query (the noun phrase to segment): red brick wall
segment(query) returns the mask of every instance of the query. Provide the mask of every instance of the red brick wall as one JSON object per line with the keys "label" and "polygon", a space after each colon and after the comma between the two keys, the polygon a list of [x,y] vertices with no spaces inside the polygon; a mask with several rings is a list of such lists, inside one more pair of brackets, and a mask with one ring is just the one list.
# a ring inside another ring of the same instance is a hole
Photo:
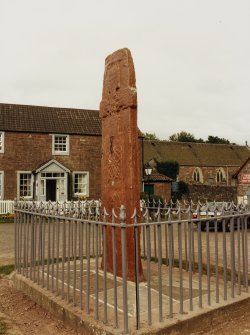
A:
{"label": "red brick wall", "polygon": [[171,198],[171,183],[154,183],[154,194],[163,198],[163,200],[169,201]]}
{"label": "red brick wall", "polygon": [[0,154],[0,171],[4,170],[4,199],[15,199],[17,192],[17,171],[30,171],[35,170],[38,166],[51,159],[55,159],[56,160],[72,171],[89,171],[89,192],[90,198],[100,199],[100,182],[101,146],[101,136],[90,136],[70,135],[69,141],[70,145],[70,155],[52,155],[52,135],[48,134],[34,133],[25,133],[5,132],[5,150],[4,154]]}
{"label": "red brick wall", "polygon": [[246,195],[246,193],[249,187],[250,187],[250,183],[244,182],[243,184],[241,181],[241,177],[244,175],[250,175],[250,161],[248,161],[248,162],[242,169],[238,175],[237,195],[241,197]]}

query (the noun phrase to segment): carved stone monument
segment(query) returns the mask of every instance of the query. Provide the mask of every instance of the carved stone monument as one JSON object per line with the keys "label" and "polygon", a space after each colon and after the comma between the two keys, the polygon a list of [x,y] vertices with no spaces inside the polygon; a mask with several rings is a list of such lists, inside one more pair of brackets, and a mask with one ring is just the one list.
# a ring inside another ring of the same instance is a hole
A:
{"label": "carved stone monument", "polygon": [[[107,57],[105,63],[105,71],[104,75],[102,99],[100,106],[100,115],[102,123],[102,165],[101,170],[102,176],[101,189],[102,194],[101,198],[103,207],[111,214],[113,207],[118,215],[120,207],[124,204],[126,211],[126,225],[133,223],[132,217],[135,207],[139,214],[140,188],[139,158],[138,139],[137,116],[137,95],[135,83],[135,74],[132,56],[128,49],[120,49]],[[135,280],[135,250],[134,229],[126,228],[127,256],[127,276],[129,280]],[[122,275],[121,236],[121,229],[116,229],[116,255],[117,267],[116,269],[118,277]],[[111,228],[107,228],[107,271],[113,272],[112,237],[112,233]],[[139,256],[139,279],[142,280],[142,271],[141,262]],[[119,216],[115,221],[119,224]]]}

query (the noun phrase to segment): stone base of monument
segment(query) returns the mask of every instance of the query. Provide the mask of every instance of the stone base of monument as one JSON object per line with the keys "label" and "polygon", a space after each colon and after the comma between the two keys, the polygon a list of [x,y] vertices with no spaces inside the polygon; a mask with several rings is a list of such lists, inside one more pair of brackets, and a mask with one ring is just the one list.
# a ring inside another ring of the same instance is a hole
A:
{"label": "stone base of monument", "polygon": [[[230,317],[230,313],[235,313],[236,304],[242,304],[250,299],[249,294],[241,292],[241,296],[237,296],[233,299],[228,298],[226,302],[223,299],[223,282],[220,283],[219,292],[219,303],[215,303],[215,283],[211,281],[211,306],[208,306],[207,301],[206,275],[202,279],[202,308],[198,308],[199,290],[199,284],[198,275],[193,275],[192,288],[194,311],[189,311],[190,307],[188,279],[188,273],[183,270],[183,288],[184,312],[180,315],[179,276],[179,269],[173,269],[173,288],[172,292],[173,304],[173,316],[170,318],[169,289],[169,285],[167,268],[162,271],[163,280],[162,293],[162,302],[163,320],[159,323],[159,300],[157,268],[157,264],[151,263],[151,314],[152,322],[149,326],[148,303],[148,288],[146,282],[140,283],[139,287],[140,315],[140,329],[137,331],[135,283],[127,281],[128,309],[128,328],[129,334],[189,334],[204,331],[209,328],[213,324],[219,324],[225,316]],[[59,284],[58,291],[58,296],[17,273],[12,274],[12,279],[15,287],[21,290],[37,303],[54,314],[58,318],[81,334],[120,334],[124,333],[123,314],[123,293],[122,278],[117,278],[117,306],[118,328],[115,327],[115,312],[113,278],[111,274],[108,276],[107,285],[107,323],[103,324],[104,316],[104,297],[103,274],[100,269],[98,279],[99,284],[98,301],[98,313],[96,313],[95,275],[95,266],[94,261],[91,264],[91,272],[89,292],[90,296],[89,307],[89,315],[86,311],[86,281],[83,273],[83,288],[82,301],[83,311],[78,307],[80,298],[79,291],[79,277],[76,284],[75,295],[73,298],[73,276],[69,279],[70,283],[65,282],[65,300],[61,299],[61,289]],[[146,262],[142,261],[143,271],[146,276]],[[228,297],[230,294],[230,289],[228,289]]]}

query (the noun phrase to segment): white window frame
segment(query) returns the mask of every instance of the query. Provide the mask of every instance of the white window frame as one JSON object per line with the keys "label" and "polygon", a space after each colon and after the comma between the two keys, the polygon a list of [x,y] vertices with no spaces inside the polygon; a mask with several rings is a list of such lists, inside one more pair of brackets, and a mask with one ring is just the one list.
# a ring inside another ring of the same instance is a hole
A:
{"label": "white window frame", "polygon": [[[89,172],[87,171],[74,171],[73,174],[73,179],[72,183],[73,189],[73,196],[78,197],[89,197]],[[76,174],[85,174],[86,176],[86,194],[77,192],[75,192],[75,178]]]}
{"label": "white window frame", "polygon": [[[52,154],[55,155],[69,155],[69,135],[65,134],[52,134]],[[66,137],[66,151],[55,150],[55,138],[58,137]]]}
{"label": "white window frame", "polygon": [[1,186],[0,191],[0,200],[3,200],[4,198],[4,171],[0,171],[0,182]]}
{"label": "white window frame", "polygon": [[[31,171],[17,171],[17,195],[18,199],[22,198],[27,199],[33,199],[33,192],[34,176]],[[31,176],[31,195],[29,196],[21,196],[20,193],[20,175],[22,174],[30,174]]]}
{"label": "white window frame", "polygon": [[1,146],[0,149],[0,153],[4,153],[4,145],[5,133],[2,131],[0,131],[0,137],[1,141],[0,139]]}

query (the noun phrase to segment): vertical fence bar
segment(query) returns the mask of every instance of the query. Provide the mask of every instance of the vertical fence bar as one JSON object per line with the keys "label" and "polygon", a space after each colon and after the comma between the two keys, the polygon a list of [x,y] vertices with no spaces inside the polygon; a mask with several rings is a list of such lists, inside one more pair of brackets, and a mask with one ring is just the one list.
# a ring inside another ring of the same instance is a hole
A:
{"label": "vertical fence bar", "polygon": [[82,311],[83,307],[83,301],[82,297],[83,293],[83,222],[79,222],[79,250],[80,268],[80,281],[79,285],[80,297],[80,308]]}
{"label": "vertical fence bar", "polygon": [[33,250],[34,248],[34,215],[31,215],[31,235],[30,252],[30,279],[33,280],[33,272],[34,256]]}
{"label": "vertical fence bar", "polygon": [[41,216],[38,216],[38,249],[37,266],[37,282],[39,286],[40,284],[40,266],[42,258],[41,247],[42,249],[42,234],[41,227],[42,229],[41,222]]}
{"label": "vertical fence bar", "polygon": [[99,248],[98,247],[99,236],[98,238],[99,229],[98,224],[95,224],[95,262],[95,319],[98,320],[99,318],[99,267],[98,256],[99,258],[98,252]]}
{"label": "vertical fence bar", "polygon": [[51,220],[49,216],[48,219],[48,232],[47,234],[48,238],[48,242],[47,259],[47,288],[49,291],[50,287],[49,283],[50,269],[50,234],[51,224]]}
{"label": "vertical fence bar", "polygon": [[[140,301],[139,282],[139,256],[140,258],[139,251],[138,228],[136,225],[134,228],[134,232],[135,250],[135,276],[136,294],[136,329],[138,330],[140,327]],[[137,220],[136,213],[135,212],[134,223],[137,224]]]}
{"label": "vertical fence bar", "polygon": [[61,291],[61,296],[63,300],[65,297],[65,288],[64,290],[65,282],[65,270],[66,252],[66,221],[64,218],[63,223],[63,232],[62,249],[62,274]]}
{"label": "vertical fence bar", "polygon": [[88,222],[87,227],[87,234],[86,239],[87,243],[87,247],[86,251],[87,255],[87,292],[86,311],[88,315],[90,312],[90,234],[91,224],[92,223]]}
{"label": "vertical fence bar", "polygon": [[180,286],[179,290],[180,296],[180,314],[183,314],[183,272],[182,255],[182,224],[179,220],[178,225],[178,255],[179,261],[178,259],[179,267],[179,280]]}
{"label": "vertical fence bar", "polygon": [[126,231],[127,227],[125,222],[126,218],[125,208],[122,205],[120,211],[121,233],[121,237],[122,257],[122,272],[123,280],[122,278],[123,288],[123,308],[124,328],[124,333],[127,334],[128,332],[128,314],[127,287],[127,257],[126,253],[127,249],[126,242]]}
{"label": "vertical fence bar", "polygon": [[188,224],[189,243],[189,307],[190,311],[193,311],[193,295],[192,280],[193,262],[193,261],[192,254],[193,256],[192,249],[192,235],[193,231],[192,227],[193,223],[192,221],[189,221]]}
{"label": "vertical fence bar", "polygon": [[244,220],[244,235],[245,239],[244,237],[245,253],[245,278],[246,292],[248,292],[248,240],[247,223],[247,218],[245,215]]}
{"label": "vertical fence bar", "polygon": [[234,234],[234,218],[231,218],[230,221],[230,243],[231,261],[231,297],[234,298],[234,294],[235,276],[235,251]]}
{"label": "vertical fence bar", "polygon": [[172,318],[173,316],[173,272],[173,256],[174,258],[173,249],[173,242],[174,244],[173,237],[173,223],[171,222],[170,221],[168,229],[169,235],[169,317]]}
{"label": "vertical fence bar", "polygon": [[[187,222],[184,222],[184,238],[185,254],[185,263],[186,271],[188,271],[188,248],[187,233]],[[190,214],[190,209],[189,211],[189,216]]]}
{"label": "vertical fence bar", "polygon": [[30,230],[31,216],[29,213],[27,216],[27,243],[26,260],[26,265],[27,263],[26,272],[26,276],[28,279],[29,273],[29,258],[30,252],[29,248],[30,242]]}
{"label": "vertical fence bar", "polygon": [[15,201],[15,205],[14,220],[14,244],[15,260],[15,270],[19,269],[18,268],[18,263],[17,259],[18,259],[17,255],[17,251],[18,245],[17,247],[18,236],[18,232],[17,228],[19,216],[20,215],[18,211],[16,210],[17,208],[16,209],[17,205]]}
{"label": "vertical fence bar", "polygon": [[26,269],[27,268],[26,259],[26,247],[27,231],[27,216],[28,216],[26,213],[25,218],[25,219],[23,223],[23,228],[24,226],[23,231],[24,235],[23,242],[23,266],[22,271],[23,269],[22,274],[24,277]]}
{"label": "vertical fence bar", "polygon": [[56,233],[57,231],[57,235],[56,237],[57,243],[56,248],[57,246],[56,253],[56,294],[59,295],[59,269],[60,247],[60,222],[58,218],[56,221],[57,228]]}
{"label": "vertical fence bar", "polygon": [[53,217],[52,222],[52,257],[51,255],[52,259],[51,274],[51,290],[53,294],[54,292],[54,268],[55,252],[55,220]]}
{"label": "vertical fence bar", "polygon": [[206,245],[207,249],[206,253],[207,265],[207,289],[208,293],[207,298],[207,302],[210,307],[211,303],[211,296],[210,279],[210,246],[209,229],[209,221],[206,221]]}
{"label": "vertical fence bar", "polygon": [[224,299],[226,302],[227,298],[227,253],[226,230],[226,222],[224,218],[222,224],[223,243],[223,270],[224,288]]}
{"label": "vertical fence bar", "polygon": [[168,224],[165,224],[165,255],[166,261],[166,265],[167,267],[169,263],[168,260]]}
{"label": "vertical fence bar", "polygon": [[104,211],[104,217],[103,236],[103,262],[104,280],[104,320],[103,320],[106,325],[107,321],[107,227],[105,223],[106,223],[106,214]]}
{"label": "vertical fence bar", "polygon": [[[146,225],[146,237],[147,255],[147,291],[148,309],[148,325],[150,325],[152,324],[151,305],[151,247],[150,230],[150,226],[148,225]],[[148,217],[147,219],[147,224],[148,222]]]}
{"label": "vertical fence bar", "polygon": [[199,308],[202,308],[202,248],[201,231],[201,221],[199,221],[198,224],[198,273],[199,291]]}
{"label": "vertical fence bar", "polygon": [[22,251],[23,235],[23,222],[21,222],[19,226],[19,239],[20,237],[19,246],[20,250],[19,251],[19,271],[21,274],[22,266]]}
{"label": "vertical fence bar", "polygon": [[44,216],[42,216],[42,288],[44,288],[45,284],[45,229],[46,225],[45,224],[45,220],[46,220]]}
{"label": "vertical fence bar", "polygon": [[162,244],[161,229],[160,218],[160,214],[159,212],[158,219],[157,231],[158,241],[158,280],[159,298],[159,322],[162,322],[163,320],[162,300]]}
{"label": "vertical fence bar", "polygon": [[241,252],[240,237],[240,217],[238,217],[237,220],[237,252],[238,268],[237,270],[238,274],[238,295],[241,295],[241,255],[240,250]]}
{"label": "vertical fence bar", "polygon": [[26,260],[26,233],[27,219],[27,215],[25,215],[25,218],[23,224],[22,222],[23,228],[23,256],[22,254],[23,259],[22,274],[24,276],[26,265],[25,266]]}
{"label": "vertical fence bar", "polygon": [[219,303],[219,278],[218,259],[218,222],[216,218],[214,225],[215,223],[215,264],[216,286],[216,303]]}
{"label": "vertical fence bar", "polygon": [[[114,324],[115,328],[118,328],[118,318],[117,299],[117,281],[116,262],[116,229],[114,225],[112,225],[112,247],[113,265],[113,276],[114,294]],[[115,213],[113,208],[112,213],[112,224],[116,223],[115,222]]]}
{"label": "vertical fence bar", "polygon": [[34,240],[33,257],[33,270],[34,282],[38,281],[37,280],[36,272],[37,256],[37,252],[36,254],[37,248],[37,224],[38,218],[36,214],[34,217]]}
{"label": "vertical fence bar", "polygon": [[77,221],[73,221],[72,223],[73,227],[73,305],[76,306],[76,269],[77,251]]}
{"label": "vertical fence bar", "polygon": [[70,303],[70,273],[71,265],[70,267],[71,255],[71,222],[72,221],[68,220],[68,248],[67,253],[68,251],[67,260],[67,302]]}

